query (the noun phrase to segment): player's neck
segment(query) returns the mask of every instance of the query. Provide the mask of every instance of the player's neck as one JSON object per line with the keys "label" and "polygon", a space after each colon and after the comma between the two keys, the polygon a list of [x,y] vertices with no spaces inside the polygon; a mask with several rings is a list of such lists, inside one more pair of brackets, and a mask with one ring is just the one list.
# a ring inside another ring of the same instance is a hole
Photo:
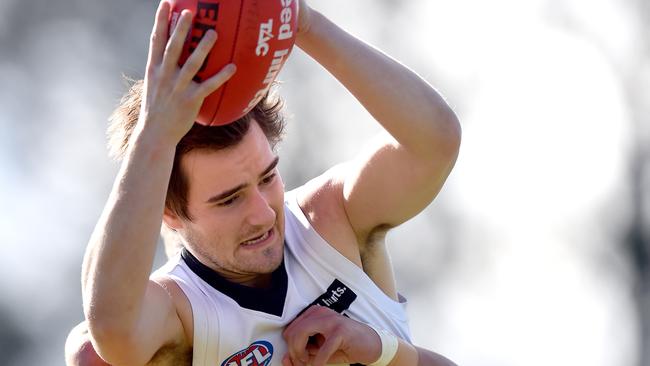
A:
{"label": "player's neck", "polygon": [[230,282],[241,285],[249,287],[265,289],[272,286],[272,273],[266,274],[240,275],[240,274],[225,273],[218,271],[216,272],[225,279]]}
{"label": "player's neck", "polygon": [[254,288],[267,289],[273,286],[273,272],[269,273],[240,273],[227,270],[204,258],[200,255],[196,256],[186,249],[183,249],[182,256],[186,262],[190,262],[195,265],[189,265],[195,269],[204,272],[209,271],[226,281],[231,283]]}

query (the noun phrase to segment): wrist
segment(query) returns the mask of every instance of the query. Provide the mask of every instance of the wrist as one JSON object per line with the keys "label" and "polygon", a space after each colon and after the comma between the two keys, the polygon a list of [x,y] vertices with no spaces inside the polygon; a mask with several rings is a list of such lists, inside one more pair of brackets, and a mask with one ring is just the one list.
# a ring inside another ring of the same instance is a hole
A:
{"label": "wrist", "polygon": [[132,133],[132,138],[142,143],[151,144],[158,146],[167,146],[175,148],[178,143],[191,127],[194,123],[187,127],[183,121],[174,120],[171,116],[158,113],[151,113],[141,112],[140,117],[136,124]]}
{"label": "wrist", "polygon": [[306,21],[299,25],[298,33],[296,39],[296,45],[302,49],[305,50],[306,47],[316,39],[316,42],[319,33],[319,29],[322,25],[326,18],[319,12],[310,8],[306,11],[309,13]]}
{"label": "wrist", "polygon": [[378,358],[367,366],[386,366],[390,364],[396,356],[398,349],[399,345],[399,341],[397,337],[391,333],[383,329],[381,329],[369,324],[366,324],[378,335],[380,339],[380,352]]}
{"label": "wrist", "polygon": [[143,121],[139,121],[130,137],[127,150],[127,155],[131,155],[137,151],[137,154],[142,154],[149,155],[153,157],[161,157],[174,156],[178,141],[173,137],[169,136],[164,133],[156,126],[149,126]]}
{"label": "wrist", "polygon": [[299,14],[298,18],[297,31],[296,42],[303,36],[309,33],[310,29],[311,29],[312,15],[315,11],[303,1],[299,1],[298,10],[298,14]]}

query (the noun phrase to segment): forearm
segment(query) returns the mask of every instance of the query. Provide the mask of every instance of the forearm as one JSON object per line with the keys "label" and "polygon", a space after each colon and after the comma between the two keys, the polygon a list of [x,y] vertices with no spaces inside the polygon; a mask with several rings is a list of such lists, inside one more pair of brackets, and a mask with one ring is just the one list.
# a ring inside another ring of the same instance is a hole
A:
{"label": "forearm", "polygon": [[433,87],[408,68],[379,51],[349,34],[320,14],[312,10],[312,17],[309,29],[299,36],[296,44],[330,72],[353,94],[368,111],[400,144],[414,152],[428,154],[433,146],[448,144],[455,148],[460,131],[456,117],[444,100]]}
{"label": "forearm", "polygon": [[146,289],[161,225],[167,186],[173,163],[174,144],[162,144],[144,133],[136,132],[132,138],[132,144],[128,154],[123,162],[104,210],[91,237],[84,259],[82,277],[82,291],[86,316],[89,321],[90,331],[97,324],[110,325],[111,329],[126,330],[132,329],[137,321]]}
{"label": "forearm", "polygon": [[389,364],[389,366],[411,366],[415,365],[422,366],[456,366],[453,362],[442,356],[429,350],[412,345],[406,341],[399,339],[399,347],[394,359]]}

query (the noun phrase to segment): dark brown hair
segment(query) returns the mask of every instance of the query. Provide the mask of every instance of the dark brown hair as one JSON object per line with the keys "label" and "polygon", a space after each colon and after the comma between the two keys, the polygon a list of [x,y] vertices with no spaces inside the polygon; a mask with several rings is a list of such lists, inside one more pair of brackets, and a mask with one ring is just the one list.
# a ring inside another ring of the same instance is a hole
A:
{"label": "dark brown hair", "polygon": [[[248,113],[232,123],[221,126],[206,126],[196,123],[180,141],[177,145],[165,203],[166,207],[179,216],[187,220],[191,220],[187,207],[187,179],[180,168],[180,161],[183,155],[195,149],[220,150],[238,144],[249,130],[252,120],[258,124],[273,147],[281,140],[284,128],[284,119],[282,113],[282,100],[275,94],[267,93],[263,99]],[[109,151],[110,155],[118,160],[123,159],[128,149],[131,136],[138,120],[143,92],[143,81],[139,80],[134,82],[109,118],[108,139]]]}

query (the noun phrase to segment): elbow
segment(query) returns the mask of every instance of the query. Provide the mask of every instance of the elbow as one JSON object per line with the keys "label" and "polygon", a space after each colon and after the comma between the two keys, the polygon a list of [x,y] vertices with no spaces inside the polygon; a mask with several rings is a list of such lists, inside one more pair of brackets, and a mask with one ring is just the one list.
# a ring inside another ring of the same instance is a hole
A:
{"label": "elbow", "polygon": [[439,176],[441,171],[445,171],[449,173],[455,164],[459,154],[462,136],[462,132],[461,125],[457,116],[451,109],[447,107],[442,111],[438,110],[433,116],[425,120],[421,121],[420,127],[414,130],[411,135],[409,140],[405,139],[398,142],[417,161],[429,172],[435,177]]}
{"label": "elbow", "polygon": [[135,324],[133,317],[123,311],[119,311],[115,305],[115,299],[110,299],[105,296],[99,296],[100,291],[91,284],[83,293],[83,308],[86,321],[85,328],[89,335],[93,340],[98,348],[97,350],[100,354],[105,355],[105,351],[110,351],[126,347],[129,340],[135,329]]}
{"label": "elbow", "polygon": [[448,162],[450,167],[453,167],[458,156],[460,149],[462,134],[461,124],[457,116],[448,106],[437,112],[433,118],[428,121],[428,126],[427,133],[420,133],[419,138],[422,139],[421,148],[421,154],[428,161],[433,164],[435,169],[439,169],[440,163]]}
{"label": "elbow", "polygon": [[65,360],[67,366],[111,366],[101,358],[95,350],[89,335],[86,322],[82,322],[72,329],[66,340],[65,347]]}
{"label": "elbow", "polygon": [[447,107],[443,117],[441,117],[440,141],[439,142],[442,148],[451,156],[455,159],[459,153],[462,137],[462,128],[459,119],[454,111]]}
{"label": "elbow", "polygon": [[[92,358],[94,353],[112,364],[128,365],[140,363],[140,362],[134,362],[134,353],[127,351],[133,349],[134,332],[129,328],[119,325],[119,323],[106,318],[95,318],[89,317],[87,324],[89,337],[94,341],[91,349],[86,350],[88,358]],[[105,365],[103,362],[96,365]],[[88,365],[95,365],[93,362]]]}
{"label": "elbow", "polygon": [[90,340],[87,340],[82,343],[78,344],[76,348],[70,349],[66,348],[66,366],[111,366],[100,357],[94,349],[92,344]]}

